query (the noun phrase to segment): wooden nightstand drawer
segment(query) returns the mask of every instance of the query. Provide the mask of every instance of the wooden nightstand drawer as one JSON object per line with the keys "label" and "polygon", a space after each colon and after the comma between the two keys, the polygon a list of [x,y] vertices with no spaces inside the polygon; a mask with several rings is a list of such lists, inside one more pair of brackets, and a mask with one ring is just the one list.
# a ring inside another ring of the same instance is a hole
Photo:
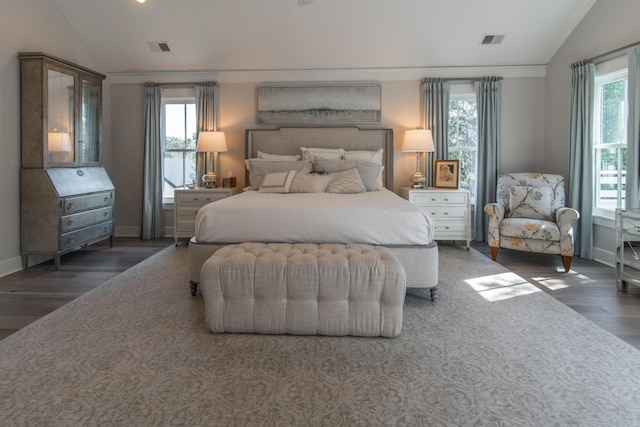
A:
{"label": "wooden nightstand drawer", "polygon": [[421,207],[421,209],[436,221],[441,220],[457,220],[466,221],[468,218],[469,212],[467,208],[463,207],[454,207],[450,208],[444,207],[428,206],[430,207]]}
{"label": "wooden nightstand drawer", "polygon": [[468,194],[447,192],[443,193],[439,190],[434,190],[427,193],[412,193],[410,201],[419,206],[431,206],[436,205],[438,206],[456,204],[466,206],[468,199]]}

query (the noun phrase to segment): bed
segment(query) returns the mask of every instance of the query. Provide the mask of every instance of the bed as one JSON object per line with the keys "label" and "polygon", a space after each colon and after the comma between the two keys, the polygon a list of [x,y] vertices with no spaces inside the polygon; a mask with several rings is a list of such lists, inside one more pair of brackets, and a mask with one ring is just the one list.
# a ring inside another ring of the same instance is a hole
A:
{"label": "bed", "polygon": [[[245,242],[278,243],[361,243],[388,247],[402,264],[406,272],[407,288],[427,291],[432,300],[437,299],[438,281],[438,249],[433,237],[433,222],[422,210],[389,190],[393,188],[393,133],[391,129],[362,129],[355,127],[288,127],[275,129],[251,129],[246,131],[245,159],[255,159],[259,156],[275,156],[282,161],[287,156],[300,156],[302,147],[320,150],[342,150],[340,156],[345,159],[354,158],[366,189],[373,185],[380,190],[348,194],[324,192],[304,193],[266,193],[255,189],[207,205],[200,209],[196,218],[196,232],[189,245],[190,281],[193,293],[200,280],[200,271],[204,263],[215,251],[228,244]],[[356,161],[362,153],[377,153],[375,161],[382,166],[374,185],[372,178],[364,179],[368,172],[369,162]],[[310,168],[330,166],[336,163],[318,155]],[[248,184],[258,176],[255,165],[246,175]],[[261,167],[272,163],[249,160],[248,165],[257,164]],[[289,162],[295,166],[305,163],[306,158]]]}

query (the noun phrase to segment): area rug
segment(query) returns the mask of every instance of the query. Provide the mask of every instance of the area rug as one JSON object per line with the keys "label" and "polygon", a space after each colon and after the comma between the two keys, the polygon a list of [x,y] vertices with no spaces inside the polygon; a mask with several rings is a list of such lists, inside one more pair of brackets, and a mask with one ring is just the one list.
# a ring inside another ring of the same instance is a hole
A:
{"label": "area rug", "polygon": [[50,426],[295,425],[562,426],[640,426],[640,352],[475,251],[453,246],[440,247],[440,300],[435,303],[411,293],[406,297],[402,331],[398,338],[379,338],[213,334],[205,328],[202,298],[190,296],[188,282],[187,247],[170,247],[0,342],[0,425]]}

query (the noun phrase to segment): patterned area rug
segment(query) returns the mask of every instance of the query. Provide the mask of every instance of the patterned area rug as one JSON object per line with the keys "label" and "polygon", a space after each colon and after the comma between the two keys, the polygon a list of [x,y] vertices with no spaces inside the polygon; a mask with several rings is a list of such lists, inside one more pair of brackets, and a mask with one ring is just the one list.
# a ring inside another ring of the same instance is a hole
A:
{"label": "patterned area rug", "polygon": [[212,334],[205,328],[202,299],[190,297],[187,279],[187,248],[172,246],[0,342],[0,425],[90,426],[95,425],[158,426],[163,425],[298,425],[569,426],[640,426],[640,352],[475,251],[451,246],[440,248],[441,299],[435,303],[414,294],[406,297],[402,333],[398,338],[310,337]]}

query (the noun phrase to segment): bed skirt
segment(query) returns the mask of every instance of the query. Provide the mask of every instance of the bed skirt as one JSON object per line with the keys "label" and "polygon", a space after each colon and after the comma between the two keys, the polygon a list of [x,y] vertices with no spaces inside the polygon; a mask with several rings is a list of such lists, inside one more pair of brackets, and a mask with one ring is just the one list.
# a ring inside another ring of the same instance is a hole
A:
{"label": "bed skirt", "polygon": [[[404,268],[406,273],[406,287],[410,289],[430,290],[430,297],[434,302],[438,297],[438,248],[437,244],[434,240],[430,245],[420,246],[387,246],[398,259]],[[203,264],[213,253],[228,244],[204,243],[196,242],[195,238],[192,238],[189,243],[189,259],[190,281],[192,292],[196,290],[197,285],[200,281],[200,275]]]}

